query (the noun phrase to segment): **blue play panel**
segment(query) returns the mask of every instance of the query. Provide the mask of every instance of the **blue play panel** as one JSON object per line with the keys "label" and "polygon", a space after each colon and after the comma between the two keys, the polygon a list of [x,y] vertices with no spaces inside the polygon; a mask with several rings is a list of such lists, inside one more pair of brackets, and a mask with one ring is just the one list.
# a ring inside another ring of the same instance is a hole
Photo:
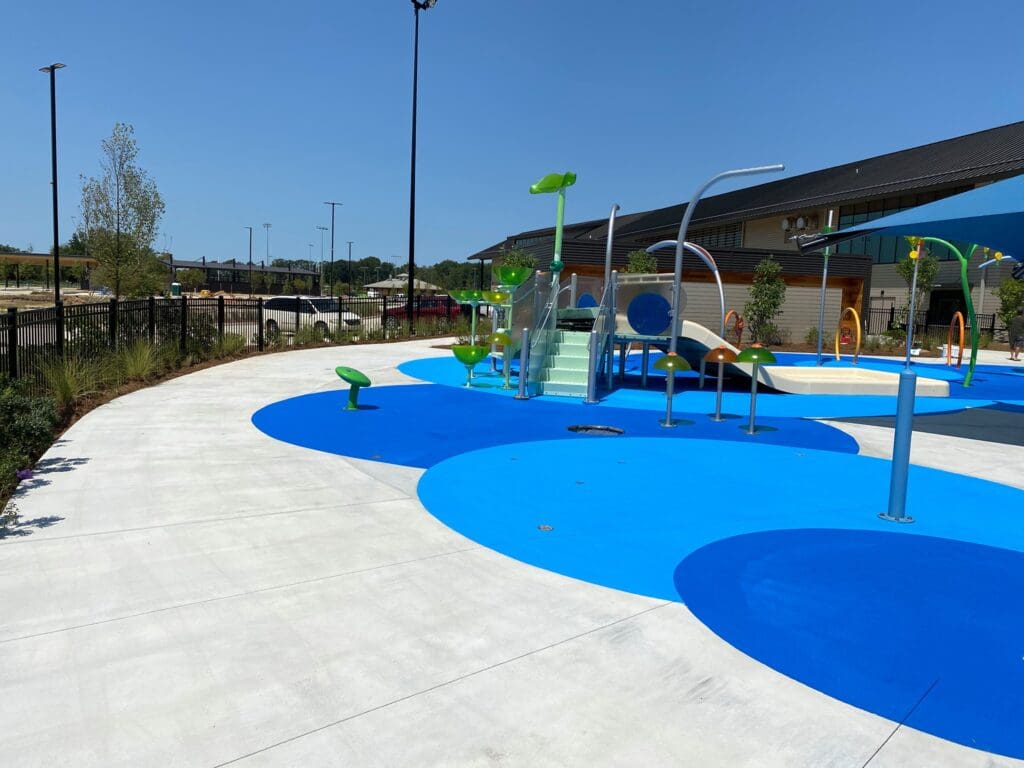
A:
{"label": "blue play panel", "polygon": [[[793,447],[711,441],[619,437],[580,441],[568,452],[561,441],[501,445],[452,457],[427,470],[419,484],[421,502],[441,521],[471,539],[521,561],[593,583],[663,599],[684,600],[708,626],[741,650],[802,682],[859,707],[900,721],[939,678],[909,723],[929,733],[970,745],[1024,758],[1024,732],[1015,726],[1021,712],[1024,618],[1015,614],[1024,579],[1024,492],[1006,486],[921,467],[911,467],[908,512],[919,520],[903,527],[876,518],[886,508],[890,463],[879,459]],[[505,478],[530,504],[506,503],[492,493],[466,494],[466,480],[482,473]],[[899,672],[900,664],[916,651],[921,662]],[[957,702],[977,712],[957,716]],[[845,637],[841,646],[829,647],[837,635]]]}
{"label": "blue play panel", "polygon": [[1024,616],[1017,597],[1024,593],[1024,553],[941,538],[892,532],[817,530],[767,531],[734,537],[705,546],[684,559],[674,575],[679,593],[692,612],[713,631],[741,651],[818,690],[889,719],[968,746],[1013,757],[1024,757],[1024,657]]}
{"label": "blue play panel", "polygon": [[516,442],[535,440],[566,440],[587,441],[613,439],[569,432],[570,425],[597,423],[622,428],[627,435],[664,438],[700,438],[811,447],[856,454],[858,447],[854,439],[837,429],[811,421],[758,416],[757,424],[774,428],[750,437],[737,427],[744,419],[731,419],[716,424],[705,414],[674,413],[677,418],[688,418],[695,423],[665,430],[658,422],[660,415],[648,410],[631,410],[606,406],[596,409],[558,398],[521,402],[506,398],[489,397],[480,392],[434,385],[369,387],[360,392],[361,411],[345,411],[347,389],[313,393],[273,403],[257,411],[252,418],[254,425],[266,434],[289,443],[340,455],[424,468],[461,453]]}

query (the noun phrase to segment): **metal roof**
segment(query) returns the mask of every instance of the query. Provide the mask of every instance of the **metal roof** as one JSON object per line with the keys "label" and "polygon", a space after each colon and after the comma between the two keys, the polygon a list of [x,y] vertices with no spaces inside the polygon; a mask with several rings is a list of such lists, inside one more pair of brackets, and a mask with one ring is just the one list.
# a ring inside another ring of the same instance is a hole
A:
{"label": "metal roof", "polygon": [[[904,193],[946,188],[952,185],[994,181],[1024,173],[1024,121],[953,138],[708,197],[700,201],[690,225],[695,228],[748,220],[810,208],[852,203]],[[654,210],[618,216],[615,239],[627,240],[649,232],[668,230],[674,232],[682,218],[686,202]],[[566,225],[565,236],[588,240],[604,240],[606,221],[597,220]],[[517,238],[542,235],[554,229],[522,232],[469,258],[489,258]]]}
{"label": "metal roof", "polygon": [[[174,269],[187,269],[192,268],[204,270],[249,270],[249,261],[230,260],[225,262],[211,261],[194,261],[174,258],[172,262],[161,260],[164,265],[169,266],[173,265]],[[320,272],[298,268],[278,267],[267,267],[261,266],[261,262],[252,262],[252,268],[261,272],[272,273],[279,273],[317,276]]]}

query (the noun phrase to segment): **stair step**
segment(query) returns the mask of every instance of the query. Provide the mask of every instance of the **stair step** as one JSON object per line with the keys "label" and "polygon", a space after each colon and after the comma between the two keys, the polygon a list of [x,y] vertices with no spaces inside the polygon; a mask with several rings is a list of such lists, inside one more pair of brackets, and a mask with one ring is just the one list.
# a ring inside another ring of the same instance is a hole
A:
{"label": "stair step", "polygon": [[552,341],[558,343],[566,343],[587,344],[590,333],[578,331],[556,330],[552,336]]}
{"label": "stair step", "polygon": [[541,382],[540,389],[541,394],[558,396],[584,398],[586,397],[587,391],[586,385],[566,384],[554,382]]}
{"label": "stair step", "polygon": [[585,386],[587,382],[587,374],[586,370],[569,370],[548,368],[543,370],[540,377],[540,381],[547,382],[569,384],[581,384]]}
{"label": "stair step", "polygon": [[555,344],[549,353],[549,357],[553,358],[560,357],[585,358],[589,357],[589,351],[587,347],[583,346],[559,344]]}
{"label": "stair step", "polygon": [[589,364],[589,356],[572,356],[560,355],[560,356],[548,358],[547,368],[567,370],[581,370],[586,371]]}

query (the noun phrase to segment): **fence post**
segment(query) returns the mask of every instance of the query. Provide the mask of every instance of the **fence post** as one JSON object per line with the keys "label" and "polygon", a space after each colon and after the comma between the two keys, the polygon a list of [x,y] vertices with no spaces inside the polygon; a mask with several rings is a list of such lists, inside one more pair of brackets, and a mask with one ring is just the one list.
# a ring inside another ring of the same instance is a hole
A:
{"label": "fence post", "polygon": [[890,306],[889,317],[887,329],[892,330],[894,325],[895,319],[895,303]]}
{"label": "fence post", "polygon": [[[298,333],[300,326],[300,303],[301,301],[297,293],[294,299],[295,303],[295,329],[294,334]],[[295,343],[295,335],[293,335],[293,346]]]}
{"label": "fence post", "polygon": [[223,296],[217,296],[217,306],[218,338],[219,342],[223,343],[224,336],[225,316],[225,304]]}
{"label": "fence post", "polygon": [[261,352],[264,351],[265,346],[264,327],[264,316],[263,297],[256,298],[257,304],[257,321],[258,325],[257,336],[257,350]]}
{"label": "fence post", "polygon": [[188,305],[187,298],[183,292],[180,301],[181,301],[180,324],[179,349],[182,354],[185,354],[187,346],[187,307]]}
{"label": "fence post", "polygon": [[155,314],[156,300],[154,296],[150,296],[148,300],[148,316],[147,320],[148,324],[148,340],[151,345],[155,343]]}
{"label": "fence post", "polygon": [[64,355],[64,330],[65,324],[64,319],[64,305],[62,301],[55,302],[56,346],[58,358],[63,359]]}
{"label": "fence post", "polygon": [[8,355],[8,374],[11,379],[18,379],[18,320],[16,307],[9,307],[7,311],[8,313],[8,337],[7,341]]}
{"label": "fence post", "polygon": [[112,298],[109,303],[108,324],[108,341],[110,349],[115,351],[117,350],[118,320],[118,298]]}
{"label": "fence post", "polygon": [[994,340],[995,333],[995,329],[997,313],[993,313],[991,316],[991,320],[989,332],[990,337]]}

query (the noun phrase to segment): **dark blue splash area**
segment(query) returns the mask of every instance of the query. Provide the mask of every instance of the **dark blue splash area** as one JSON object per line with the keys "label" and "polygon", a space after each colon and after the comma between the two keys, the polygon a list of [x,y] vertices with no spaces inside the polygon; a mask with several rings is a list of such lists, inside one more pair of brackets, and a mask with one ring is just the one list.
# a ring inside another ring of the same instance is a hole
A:
{"label": "dark blue splash area", "polygon": [[963,745],[1024,759],[1024,617],[1019,600],[1024,591],[1024,553],[935,537],[890,532],[817,529],[753,533],[715,542],[689,555],[678,567],[674,578],[680,595],[695,615],[724,640],[758,660],[822,692],[879,715]]}
{"label": "dark blue splash area", "polygon": [[360,392],[360,402],[367,410],[343,411],[348,391],[336,390],[300,396],[268,405],[252,415],[254,425],[268,435],[285,442],[335,454],[423,468],[430,467],[457,454],[510,443],[539,440],[609,441],[623,439],[574,434],[567,429],[574,424],[598,424],[618,427],[630,436],[663,438],[671,441],[700,438],[735,442],[809,447],[854,454],[859,449],[853,438],[828,425],[797,419],[758,416],[758,423],[776,429],[750,437],[739,429],[737,418],[716,424],[704,414],[675,413],[676,418],[691,418],[696,424],[667,429],[658,424],[659,415],[650,411],[610,407],[592,408],[568,399],[517,401],[510,398],[488,396],[486,392],[431,385],[369,387]]}

